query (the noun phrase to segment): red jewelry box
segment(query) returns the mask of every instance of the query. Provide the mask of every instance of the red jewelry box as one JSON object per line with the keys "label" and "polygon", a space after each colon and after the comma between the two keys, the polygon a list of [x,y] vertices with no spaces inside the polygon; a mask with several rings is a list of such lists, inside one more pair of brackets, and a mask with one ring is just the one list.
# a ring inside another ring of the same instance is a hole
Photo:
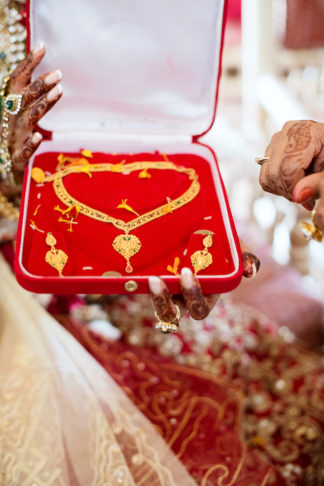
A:
{"label": "red jewelry box", "polygon": [[[30,162],[25,175],[17,239],[15,267],[18,282],[27,289],[35,292],[124,294],[149,292],[148,275],[159,275],[164,279],[172,293],[179,293],[179,272],[184,265],[193,268],[192,255],[198,251],[206,265],[197,274],[204,293],[219,293],[231,290],[239,284],[242,274],[241,255],[237,236],[215,154],[211,148],[199,142],[199,137],[208,131],[214,122],[224,27],[224,0],[204,0],[200,2],[136,0],[130,3],[125,0],[81,0],[77,4],[64,0],[30,0],[28,7],[28,44],[33,47],[41,40],[46,44],[47,53],[36,75],[58,68],[63,72],[63,97],[41,122],[41,127],[50,134]],[[35,167],[42,176],[38,182],[34,181]],[[205,237],[208,233],[212,236],[207,245]]]}

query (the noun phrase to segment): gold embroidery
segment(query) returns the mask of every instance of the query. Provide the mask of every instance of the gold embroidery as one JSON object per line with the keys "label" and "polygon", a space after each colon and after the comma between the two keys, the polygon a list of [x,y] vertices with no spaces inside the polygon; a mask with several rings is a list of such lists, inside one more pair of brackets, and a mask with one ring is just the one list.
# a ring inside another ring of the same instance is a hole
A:
{"label": "gold embroidery", "polygon": [[[245,396],[245,404],[242,424],[239,412],[235,417],[237,433],[242,433],[245,440],[249,443],[252,437],[261,437],[259,444],[254,444],[266,459],[293,482],[315,482],[324,472],[322,453],[324,449],[323,431],[324,425],[324,396],[323,360],[294,341],[290,331],[283,327],[277,335],[268,331],[269,320],[254,309],[242,305],[236,306],[229,297],[223,296],[206,321],[194,322],[188,318],[180,340],[177,336],[169,336],[167,341],[160,335],[151,336],[155,330],[141,327],[141,321],[152,319],[148,298],[144,296],[136,296],[137,307],[136,313],[117,308],[112,315],[107,307],[108,319],[115,318],[129,343],[141,346],[154,346],[163,355],[174,358],[179,363],[195,367],[195,373],[209,372],[214,377],[219,376],[229,384],[234,380],[241,388],[241,394]],[[305,461],[309,466],[302,469],[298,464]],[[182,353],[183,346],[189,347],[191,352]],[[202,333],[204,337],[203,342],[198,338]],[[210,330],[205,330],[206,322]],[[266,411],[259,414],[258,409]]]}

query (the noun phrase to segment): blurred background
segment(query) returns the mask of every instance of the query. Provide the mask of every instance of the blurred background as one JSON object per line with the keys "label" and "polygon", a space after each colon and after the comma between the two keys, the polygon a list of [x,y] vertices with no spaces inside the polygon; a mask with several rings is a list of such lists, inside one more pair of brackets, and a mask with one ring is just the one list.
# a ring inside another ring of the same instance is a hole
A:
{"label": "blurred background", "polygon": [[[216,121],[212,130],[205,138],[207,142],[215,147],[228,193],[233,214],[240,234],[261,259],[261,269],[256,288],[248,282],[248,287],[239,289],[242,298],[261,307],[263,311],[273,315],[273,310],[280,307],[290,325],[299,304],[295,290],[324,303],[324,245],[306,240],[300,230],[300,222],[310,218],[310,212],[284,199],[263,192],[258,183],[259,168],[254,159],[263,155],[272,136],[287,120],[308,119],[324,122],[324,0],[318,0],[229,0],[223,57],[223,65]],[[307,320],[312,312],[307,304],[302,313]],[[260,285],[265,289],[260,294]]]}

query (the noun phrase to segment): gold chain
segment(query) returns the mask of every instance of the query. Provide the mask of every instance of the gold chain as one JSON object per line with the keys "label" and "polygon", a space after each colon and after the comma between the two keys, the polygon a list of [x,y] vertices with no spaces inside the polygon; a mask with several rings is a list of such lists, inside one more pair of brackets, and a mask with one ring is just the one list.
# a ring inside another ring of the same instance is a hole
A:
{"label": "gold chain", "polygon": [[[56,195],[65,205],[69,206],[73,205],[78,206],[80,213],[98,221],[112,224],[117,228],[123,230],[126,234],[130,231],[135,229],[168,213],[178,209],[193,200],[199,192],[200,188],[197,175],[194,169],[182,167],[170,162],[138,162],[126,164],[122,166],[123,171],[128,173],[145,169],[172,170],[188,175],[192,183],[188,189],[178,198],[171,201],[128,222],[115,218],[103,212],[90,207],[74,198],[69,194],[64,185],[63,178],[67,175],[74,173],[80,173],[80,166],[75,166],[66,168],[52,175],[45,178],[43,182],[49,182],[53,181],[53,185]],[[115,164],[90,164],[86,167],[91,172],[113,171]]]}
{"label": "gold chain", "polygon": [[[54,189],[57,196],[63,203],[69,207],[74,206],[78,208],[78,212],[98,221],[111,224],[125,233],[118,235],[112,243],[113,248],[126,260],[127,264],[125,270],[128,274],[134,270],[130,263],[130,259],[140,251],[141,247],[141,242],[137,236],[128,234],[131,231],[145,224],[172,212],[187,204],[196,197],[200,190],[200,185],[198,181],[198,177],[194,169],[179,166],[169,161],[140,161],[127,164],[114,164],[106,163],[100,164],[72,165],[58,171],[54,174],[43,179],[44,182],[53,182]],[[181,173],[186,174],[192,182],[189,188],[179,197],[166,203],[151,211],[147,212],[128,222],[113,217],[99,210],[92,208],[72,197],[66,189],[63,182],[63,178],[70,174],[83,172],[87,174],[91,172],[103,172],[105,171],[123,173],[129,173],[144,169],[171,170]]]}

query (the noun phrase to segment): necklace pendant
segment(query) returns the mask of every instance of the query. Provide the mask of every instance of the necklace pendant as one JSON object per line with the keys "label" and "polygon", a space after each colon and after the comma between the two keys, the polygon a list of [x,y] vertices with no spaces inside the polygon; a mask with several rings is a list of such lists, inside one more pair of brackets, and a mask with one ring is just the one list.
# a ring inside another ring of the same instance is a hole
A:
{"label": "necklace pendant", "polygon": [[134,235],[126,234],[122,234],[117,236],[114,240],[112,244],[113,248],[122,256],[126,259],[127,263],[125,270],[128,274],[133,272],[133,268],[130,263],[130,258],[139,252],[141,248],[141,243],[139,239]]}
{"label": "necklace pendant", "polygon": [[131,273],[133,272],[133,268],[130,263],[129,261],[128,261],[125,269],[127,273]]}
{"label": "necklace pendant", "polygon": [[48,233],[46,239],[46,244],[52,248],[46,253],[45,257],[45,261],[51,266],[58,271],[60,277],[63,277],[62,272],[68,260],[67,254],[62,250],[55,248],[57,242],[55,238],[52,233]]}

